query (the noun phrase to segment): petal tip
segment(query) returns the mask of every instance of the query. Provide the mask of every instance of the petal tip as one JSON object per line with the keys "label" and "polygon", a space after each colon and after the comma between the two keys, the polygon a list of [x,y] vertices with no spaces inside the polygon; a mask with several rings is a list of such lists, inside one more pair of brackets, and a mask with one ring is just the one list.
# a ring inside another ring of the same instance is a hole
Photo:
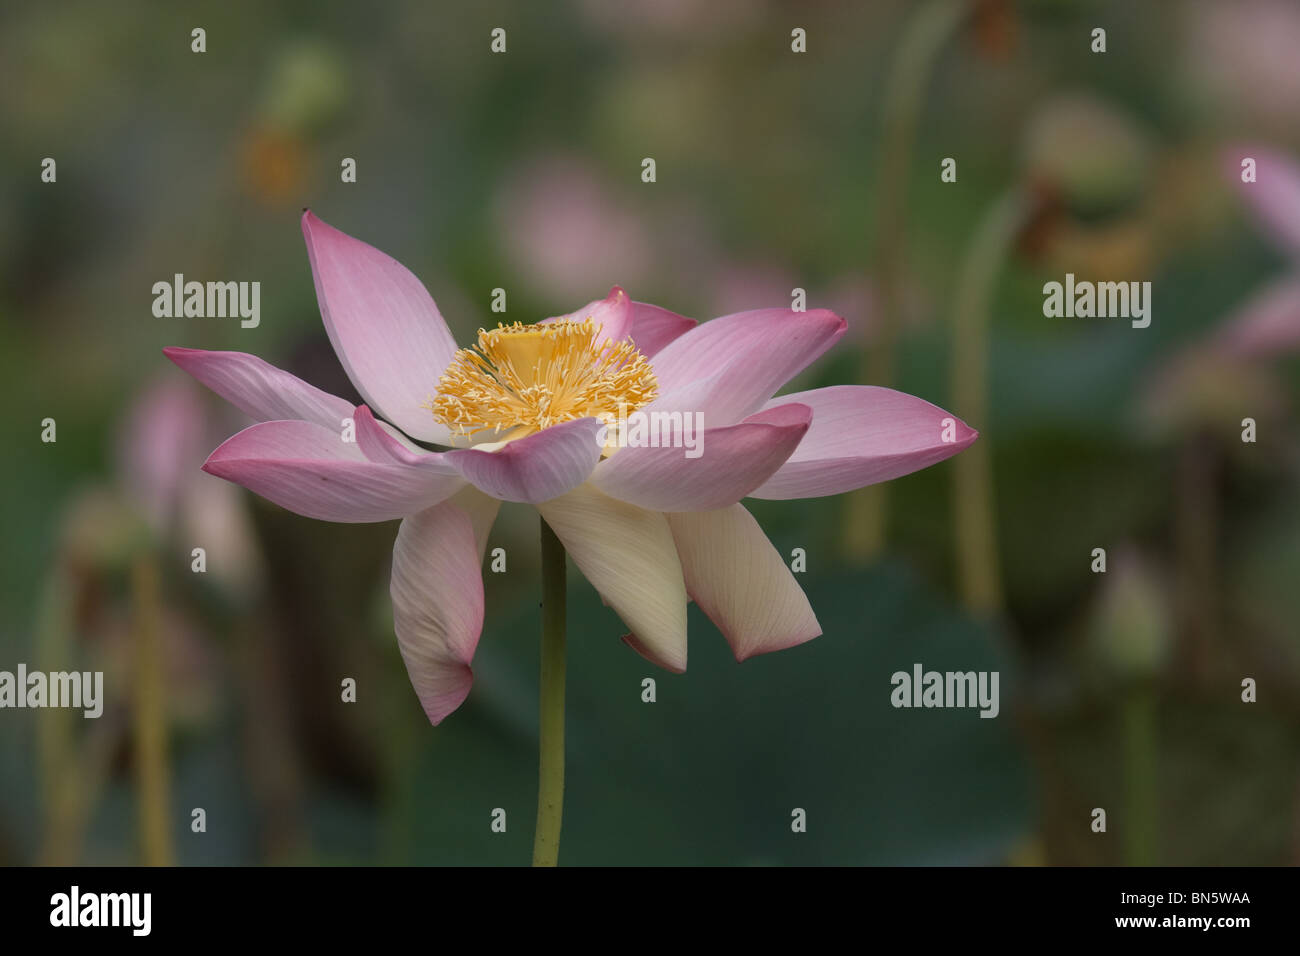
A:
{"label": "petal tip", "polygon": [[815,623],[815,629],[806,634],[802,634],[767,645],[762,645],[750,648],[732,646],[732,650],[737,663],[743,663],[751,658],[779,651],[790,649],[812,641],[823,634],[819,624]]}
{"label": "petal tip", "polygon": [[684,647],[679,661],[676,657],[669,659],[657,654],[652,654],[647,646],[634,633],[626,633],[619,639],[638,654],[648,661],[674,674],[686,673],[687,665]]}

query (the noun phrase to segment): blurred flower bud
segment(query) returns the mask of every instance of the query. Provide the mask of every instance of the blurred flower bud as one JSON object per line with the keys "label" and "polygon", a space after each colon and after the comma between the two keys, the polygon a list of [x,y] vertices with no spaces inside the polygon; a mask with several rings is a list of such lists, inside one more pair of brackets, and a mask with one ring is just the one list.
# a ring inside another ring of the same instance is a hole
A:
{"label": "blurred flower bud", "polygon": [[200,465],[226,432],[225,423],[205,407],[193,382],[170,376],[145,388],[128,411],[119,434],[118,451],[119,478],[124,500],[116,506],[127,511],[127,501],[148,523],[155,541],[168,548],[178,548],[185,563],[193,566],[195,548],[203,548],[202,571],[235,595],[246,595],[254,589],[261,562],[250,520],[237,486],[203,472]]}
{"label": "blurred flower bud", "polygon": [[210,449],[202,448],[205,429],[203,408],[193,384],[178,377],[169,376],[146,387],[129,408],[119,432],[117,444],[118,467],[127,497],[140,509],[156,532],[161,534],[175,519],[183,485]]}
{"label": "blurred flower bud", "polygon": [[579,160],[566,157],[549,157],[520,168],[504,190],[497,205],[505,252],[512,265],[522,271],[532,285],[550,299],[586,301],[598,290],[616,283],[625,285],[636,299],[636,286],[646,273],[646,263],[650,261],[650,244],[638,219],[616,203],[594,172]]}
{"label": "blurred flower bud", "polygon": [[1244,417],[1261,419],[1281,414],[1285,406],[1285,394],[1277,380],[1263,369],[1224,350],[1200,346],[1188,350],[1159,369],[1139,401],[1138,418],[1139,429],[1152,437],[1167,438],[1207,429],[1236,440]]}
{"label": "blurred flower bud", "polygon": [[1101,664],[1111,674],[1124,680],[1152,678],[1162,669],[1170,649],[1170,616],[1166,597],[1152,574],[1135,552],[1125,549],[1113,556],[1090,625],[1090,646]]}
{"label": "blurred flower bud", "polygon": [[348,89],[343,61],[327,45],[312,41],[305,41],[281,50],[272,65],[270,77],[265,90],[260,113],[264,124],[285,133],[308,136],[319,131],[336,118],[346,104]]}
{"label": "blurred flower bud", "polygon": [[1133,203],[1143,191],[1150,173],[1150,148],[1146,137],[1135,123],[1112,107],[1085,94],[1072,94],[1049,101],[1029,124],[1025,147],[1025,169],[1031,187],[1056,191],[1072,211],[1084,218],[1098,216]]}

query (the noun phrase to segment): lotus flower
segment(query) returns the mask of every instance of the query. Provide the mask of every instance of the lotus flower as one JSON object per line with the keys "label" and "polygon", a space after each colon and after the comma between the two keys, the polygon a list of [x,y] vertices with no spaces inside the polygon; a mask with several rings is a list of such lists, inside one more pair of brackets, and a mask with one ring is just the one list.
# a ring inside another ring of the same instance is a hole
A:
{"label": "lotus flower", "polygon": [[[396,634],[412,684],[430,721],[436,725],[464,701],[472,683],[471,663],[485,617],[481,566],[489,531],[502,500],[534,505],[576,565],[628,627],[624,641],[653,663],[678,673],[687,668],[687,599],[693,599],[719,627],[738,660],[806,642],[822,632],[810,604],[782,558],[740,501],[747,496],[776,500],[831,495],[903,475],[948,458],[975,440],[976,432],[929,402],[885,388],[837,386],[772,397],[778,389],[829,349],[845,331],[846,321],[828,310],[764,309],[733,314],[702,323],[632,299],[620,288],[566,316],[480,331],[474,348],[458,349],[433,300],[413,274],[395,260],[305,212],[302,223],[322,317],[334,350],[366,404],[355,407],[247,353],[165,349],[177,365],[258,421],[217,448],[202,467],[301,515],[340,523],[400,520],[390,578]],[[641,447],[613,442],[609,429],[621,411],[701,413],[703,453],[691,458],[679,447]],[[345,440],[347,419],[355,424],[355,442]]]}

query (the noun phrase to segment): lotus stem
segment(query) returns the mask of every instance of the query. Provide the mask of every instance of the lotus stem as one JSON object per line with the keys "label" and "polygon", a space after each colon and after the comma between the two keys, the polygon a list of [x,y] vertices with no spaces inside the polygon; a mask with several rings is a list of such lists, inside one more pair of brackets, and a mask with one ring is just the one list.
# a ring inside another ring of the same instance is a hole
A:
{"label": "lotus stem", "polygon": [[543,519],[540,523],[543,601],[540,676],[540,712],[538,808],[533,861],[533,866],[557,866],[563,807],[565,763],[565,678],[566,554],[563,544]]}

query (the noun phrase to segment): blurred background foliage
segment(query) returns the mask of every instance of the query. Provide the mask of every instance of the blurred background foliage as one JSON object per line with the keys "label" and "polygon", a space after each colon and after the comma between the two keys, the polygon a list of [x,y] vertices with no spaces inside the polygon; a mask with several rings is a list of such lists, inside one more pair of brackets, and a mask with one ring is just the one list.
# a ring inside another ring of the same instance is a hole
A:
{"label": "blurred background foliage", "polygon": [[[1294,863],[1300,853],[1300,520],[1296,361],[1285,353],[1242,366],[1203,346],[1256,290],[1295,267],[1242,205],[1223,152],[1249,141],[1300,154],[1300,6],[1290,2],[999,0],[799,4],[759,0],[532,3],[81,3],[8,5],[0,18],[0,378],[4,382],[0,665],[105,670],[109,701],[98,722],[60,711],[0,711],[0,862],[525,863],[536,787],[537,543],[533,512],[507,505],[489,543],[508,551],[508,574],[486,574],[488,614],[469,702],[436,730],[426,724],[397,655],[386,591],[393,526],[329,526],[290,515],[198,471],[205,455],[241,422],[162,358],[165,344],[253,352],[339,394],[355,396],[327,346],[296,218],[302,206],[398,258],[424,280],[461,342],[488,323],[491,289],[506,287],[512,320],[563,313],[621,283],[635,297],[699,318],[788,302],[793,287],[849,319],[850,335],[792,387],[885,381],[951,409],[980,430],[992,477],[998,607],[965,609],[952,526],[966,500],[951,461],[900,480],[867,505],[888,518],[865,548],[850,532],[863,515],[844,499],[752,504],[777,548],[807,550],[806,586],[826,633],[811,644],[736,666],[715,628],[692,608],[690,672],[659,674],[617,642],[622,627],[586,584],[571,574],[570,761],[563,863]],[[953,323],[962,267],[991,208],[1008,193],[1032,199],[990,281],[986,414],[953,403]],[[1001,670],[1002,715],[890,708],[890,674],[918,662],[936,670]],[[1153,282],[1153,322],[1043,318],[1041,287],[1065,274]],[[153,317],[151,285],[174,276],[261,281],[261,324]],[[1257,417],[1259,442],[1242,444],[1238,420]],[[151,660],[161,669],[151,697],[138,678]],[[791,808],[807,809],[808,833],[790,833]],[[489,32],[506,28],[508,53],[489,53]],[[340,703],[342,678],[358,680],[358,702]],[[195,546],[207,547],[207,574],[190,573]],[[1258,703],[1241,702],[1242,678],[1259,681]],[[1092,808],[1108,809],[1107,834],[1090,830]],[[40,182],[42,158],[57,159],[57,183]],[[342,158],[356,158],[357,183],[340,182]],[[957,182],[940,182],[942,158],[957,159]],[[495,807],[508,811],[507,833],[488,830]],[[42,419],[57,420],[57,443],[40,442]],[[207,53],[191,53],[192,28],[206,29]],[[640,701],[645,676],[657,679],[657,703]],[[207,811],[207,833],[190,832],[194,807]],[[657,160],[657,183],[640,181],[645,156]],[[807,53],[791,52],[793,28],[807,30]],[[1107,53],[1089,49],[1097,26],[1107,29]],[[1090,570],[1097,547],[1109,554],[1106,574]]]}

